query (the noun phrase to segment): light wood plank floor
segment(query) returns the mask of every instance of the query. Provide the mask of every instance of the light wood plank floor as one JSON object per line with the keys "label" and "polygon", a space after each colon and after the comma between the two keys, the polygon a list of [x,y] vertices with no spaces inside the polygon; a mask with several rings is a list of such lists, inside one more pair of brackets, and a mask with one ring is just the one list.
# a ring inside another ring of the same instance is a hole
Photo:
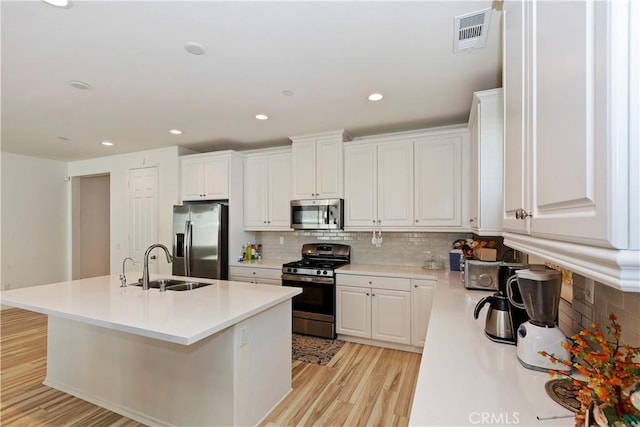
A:
{"label": "light wood plank floor", "polygon": [[[266,419],[262,426],[302,425],[393,426],[407,426],[421,355],[356,344],[347,343],[326,367],[296,361],[292,362],[293,391]],[[14,308],[0,311],[0,426],[143,426],[141,424],[82,400],[42,385],[46,372],[47,316]]]}

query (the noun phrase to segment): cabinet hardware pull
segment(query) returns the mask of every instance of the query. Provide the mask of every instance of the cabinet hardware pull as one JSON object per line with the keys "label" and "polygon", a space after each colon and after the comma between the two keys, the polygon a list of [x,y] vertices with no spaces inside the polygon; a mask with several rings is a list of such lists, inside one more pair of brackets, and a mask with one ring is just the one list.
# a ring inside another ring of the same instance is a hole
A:
{"label": "cabinet hardware pull", "polygon": [[367,282],[371,285],[372,283],[372,281]]}
{"label": "cabinet hardware pull", "polygon": [[416,218],[415,223],[418,223],[420,221],[417,219]]}
{"label": "cabinet hardware pull", "polygon": [[473,218],[468,221],[471,223],[475,221]]}
{"label": "cabinet hardware pull", "polygon": [[369,296],[371,294],[367,293],[366,292],[366,296]]}
{"label": "cabinet hardware pull", "polygon": [[533,216],[529,213],[528,213],[523,209],[518,209],[515,211],[515,215],[516,219],[524,220],[528,217],[529,217]]}

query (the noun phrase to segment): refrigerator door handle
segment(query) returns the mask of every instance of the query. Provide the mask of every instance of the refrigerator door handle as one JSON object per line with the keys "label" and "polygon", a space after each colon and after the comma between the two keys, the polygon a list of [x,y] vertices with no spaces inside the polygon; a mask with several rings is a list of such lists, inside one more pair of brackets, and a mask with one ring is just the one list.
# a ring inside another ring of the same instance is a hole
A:
{"label": "refrigerator door handle", "polygon": [[192,224],[190,220],[185,221],[185,227],[184,250],[184,270],[187,277],[191,276],[190,266],[191,262],[190,258],[191,256],[191,243],[192,235],[191,237],[192,228]]}

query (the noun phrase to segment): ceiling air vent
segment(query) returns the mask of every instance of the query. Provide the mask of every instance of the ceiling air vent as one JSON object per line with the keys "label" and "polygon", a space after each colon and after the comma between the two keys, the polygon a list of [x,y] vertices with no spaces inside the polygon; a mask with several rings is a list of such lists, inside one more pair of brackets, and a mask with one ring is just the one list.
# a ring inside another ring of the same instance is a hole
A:
{"label": "ceiling air vent", "polygon": [[476,48],[485,47],[490,17],[491,8],[480,11],[455,17],[454,38],[454,52],[467,51]]}

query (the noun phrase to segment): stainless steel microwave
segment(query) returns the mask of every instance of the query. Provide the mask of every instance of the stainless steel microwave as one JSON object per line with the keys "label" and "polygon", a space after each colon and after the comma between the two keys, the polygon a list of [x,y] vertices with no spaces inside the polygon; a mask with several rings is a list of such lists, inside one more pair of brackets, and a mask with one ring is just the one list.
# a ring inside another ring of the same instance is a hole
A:
{"label": "stainless steel microwave", "polygon": [[311,230],[342,229],[343,225],[344,210],[343,205],[343,199],[312,199],[308,200],[295,200],[291,201],[291,228]]}

